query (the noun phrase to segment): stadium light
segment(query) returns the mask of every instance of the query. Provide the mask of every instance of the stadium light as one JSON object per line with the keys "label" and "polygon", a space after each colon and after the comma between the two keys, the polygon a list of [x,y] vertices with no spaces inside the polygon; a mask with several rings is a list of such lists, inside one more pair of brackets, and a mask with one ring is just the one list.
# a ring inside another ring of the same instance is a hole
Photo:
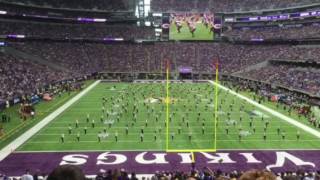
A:
{"label": "stadium light", "polygon": [[108,19],[95,18],[94,17],[94,22],[106,22],[107,20]]}
{"label": "stadium light", "polygon": [[153,13],[152,16],[157,17],[162,17],[163,16],[162,13]]}
{"label": "stadium light", "polygon": [[20,39],[25,38],[25,35],[17,35],[11,34],[6,36],[9,38],[16,38]]}
{"label": "stadium light", "polygon": [[225,22],[234,22],[234,18],[225,18]]}
{"label": "stadium light", "polygon": [[103,38],[104,41],[124,41],[124,38]]}
{"label": "stadium light", "polygon": [[76,19],[79,21],[84,22],[106,22],[107,20],[108,19],[96,18],[84,18],[80,17]]}
{"label": "stadium light", "polygon": [[157,28],[156,27],[155,32],[157,32],[161,33],[162,31],[162,29],[161,28]]}
{"label": "stadium light", "polygon": [[151,22],[149,21],[145,21],[145,26],[151,26]]}

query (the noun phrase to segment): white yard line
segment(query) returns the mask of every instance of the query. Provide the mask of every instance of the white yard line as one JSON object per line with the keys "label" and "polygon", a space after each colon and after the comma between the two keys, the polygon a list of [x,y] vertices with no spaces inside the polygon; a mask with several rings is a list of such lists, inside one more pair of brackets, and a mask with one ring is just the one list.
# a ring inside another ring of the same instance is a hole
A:
{"label": "white yard line", "polygon": [[218,84],[213,81],[207,81],[213,84],[217,84],[222,90],[227,91],[241,99],[242,99],[251,104],[273,115],[285,121],[290,124],[291,124],[307,132],[319,138],[320,138],[320,132],[311,128],[306,125],[299,122],[298,121],[287,116],[274,110],[267,107],[255,101],[232,90],[220,84]]}
{"label": "white yard line", "polygon": [[77,101],[92,89],[101,82],[98,80],[85,89],[77,95],[60,107],[45,118],[42,120],[37,124],[28,130],[13,141],[2,149],[0,151],[0,161],[7,157],[10,153],[14,151],[25,142],[53,120],[64,111]]}

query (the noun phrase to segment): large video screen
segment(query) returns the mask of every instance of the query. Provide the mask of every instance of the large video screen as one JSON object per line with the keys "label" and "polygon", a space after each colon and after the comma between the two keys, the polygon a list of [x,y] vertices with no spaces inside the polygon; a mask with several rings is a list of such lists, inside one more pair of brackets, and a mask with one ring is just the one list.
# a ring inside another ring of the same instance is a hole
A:
{"label": "large video screen", "polygon": [[170,16],[170,22],[169,39],[172,40],[213,40],[214,38],[214,14],[212,13],[172,13]]}

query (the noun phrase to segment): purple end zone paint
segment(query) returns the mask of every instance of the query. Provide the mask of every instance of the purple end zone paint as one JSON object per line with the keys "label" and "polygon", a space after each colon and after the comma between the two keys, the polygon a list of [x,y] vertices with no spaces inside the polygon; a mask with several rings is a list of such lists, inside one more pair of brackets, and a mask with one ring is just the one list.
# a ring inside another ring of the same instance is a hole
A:
{"label": "purple end zone paint", "polygon": [[[186,153],[147,152],[46,152],[44,153],[14,153],[10,155],[0,163],[0,172],[4,173],[11,176],[15,176],[22,175],[27,168],[33,172],[38,169],[42,172],[48,173],[51,171],[63,161],[70,164],[78,163],[87,175],[94,175],[101,169],[108,169],[123,168],[130,172],[134,171],[139,174],[150,174],[159,171],[177,171],[175,170],[188,171],[191,169],[190,154]],[[225,172],[236,170],[263,169],[269,169],[275,172],[288,171],[294,171],[299,169],[306,170],[318,170],[320,166],[320,151],[304,150],[306,151],[221,151],[214,153],[196,153],[196,168],[200,170],[205,167],[209,167],[214,170],[220,169]],[[224,161],[219,162],[220,158]]]}

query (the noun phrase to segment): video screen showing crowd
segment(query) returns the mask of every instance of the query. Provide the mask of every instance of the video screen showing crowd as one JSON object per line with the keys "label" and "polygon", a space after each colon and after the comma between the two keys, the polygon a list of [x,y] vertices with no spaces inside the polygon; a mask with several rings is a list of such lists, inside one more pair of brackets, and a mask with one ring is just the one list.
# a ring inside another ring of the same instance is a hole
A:
{"label": "video screen showing crowd", "polygon": [[170,16],[170,39],[175,40],[213,40],[214,30],[214,14],[210,13],[172,13]]}

